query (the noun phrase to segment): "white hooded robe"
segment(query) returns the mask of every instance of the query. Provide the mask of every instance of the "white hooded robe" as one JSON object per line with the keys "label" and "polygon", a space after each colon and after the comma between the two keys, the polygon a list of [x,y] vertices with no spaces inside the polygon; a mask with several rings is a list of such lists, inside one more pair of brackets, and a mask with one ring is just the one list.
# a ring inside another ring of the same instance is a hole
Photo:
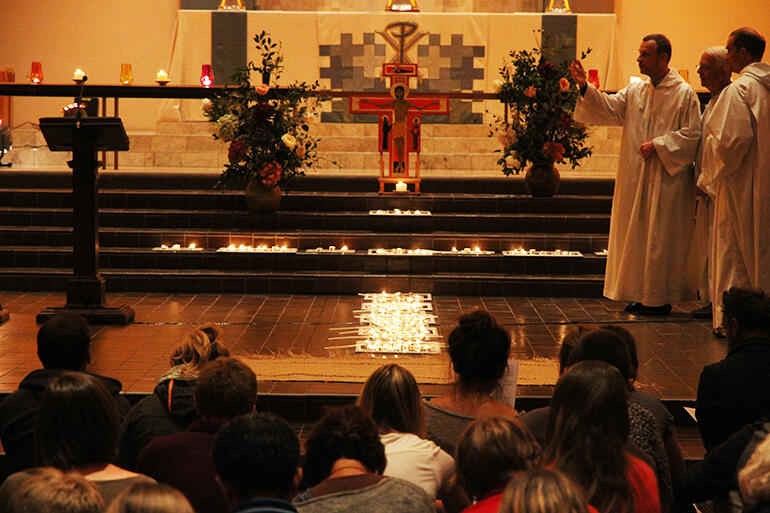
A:
{"label": "white hooded robe", "polygon": [[[735,81],[722,91],[705,128],[704,160],[711,172],[701,176],[700,182],[715,192],[712,258],[712,297],[715,302],[720,301],[722,292],[734,286],[752,286],[770,290],[770,64],[756,62],[746,66]],[[722,321],[721,309],[714,307],[714,327],[720,326]]]}
{"label": "white hooded robe", "polygon": [[[693,166],[700,136],[700,110],[696,93],[675,71],[671,70],[656,87],[648,80],[631,84],[614,95],[601,93],[589,84],[585,96],[579,100],[575,110],[575,117],[580,121],[602,125],[620,125],[624,126],[618,173],[616,177],[611,216],[604,296],[617,301],[637,301],[649,306],[657,306],[692,298],[695,292],[687,285],[685,267],[694,225],[694,189]],[[640,151],[642,142],[652,140],[657,154],[644,161]]]}

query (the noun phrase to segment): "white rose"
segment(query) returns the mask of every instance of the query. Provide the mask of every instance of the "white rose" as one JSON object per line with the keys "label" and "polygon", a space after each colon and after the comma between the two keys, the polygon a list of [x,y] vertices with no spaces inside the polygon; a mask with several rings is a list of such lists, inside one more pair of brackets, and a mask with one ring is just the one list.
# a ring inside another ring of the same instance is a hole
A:
{"label": "white rose", "polygon": [[287,134],[282,135],[281,140],[285,146],[287,146],[290,150],[295,148],[297,144],[297,141],[295,137],[290,134],[287,133]]}
{"label": "white rose", "polygon": [[212,100],[208,98],[204,98],[201,102],[201,111],[205,113],[207,113],[211,111],[213,107],[213,104]]}
{"label": "white rose", "polygon": [[519,160],[512,154],[505,157],[505,161],[506,167],[513,169],[518,168],[519,168],[521,164]]}

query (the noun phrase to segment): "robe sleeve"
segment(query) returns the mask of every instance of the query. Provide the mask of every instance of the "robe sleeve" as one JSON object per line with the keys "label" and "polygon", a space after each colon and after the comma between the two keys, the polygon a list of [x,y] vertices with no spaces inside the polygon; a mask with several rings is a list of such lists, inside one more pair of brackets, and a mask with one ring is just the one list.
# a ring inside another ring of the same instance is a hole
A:
{"label": "robe sleeve", "polygon": [[627,87],[613,95],[601,92],[595,87],[589,83],[586,90],[585,96],[579,98],[575,108],[574,115],[576,120],[585,123],[604,126],[615,125],[623,125],[625,119],[625,115],[627,96]]}
{"label": "robe sleeve", "polygon": [[707,186],[734,173],[742,164],[745,156],[752,144],[754,133],[752,125],[752,116],[748,105],[738,84],[733,84],[725,88],[719,97],[705,128],[704,153],[703,157],[704,161],[709,162],[713,171],[708,178]]}
{"label": "robe sleeve", "polygon": [[696,156],[701,134],[701,119],[698,99],[694,91],[688,87],[680,106],[681,112],[677,119],[679,127],[653,139],[653,143],[657,154],[667,172],[672,176],[676,175],[687,169],[692,169]]}

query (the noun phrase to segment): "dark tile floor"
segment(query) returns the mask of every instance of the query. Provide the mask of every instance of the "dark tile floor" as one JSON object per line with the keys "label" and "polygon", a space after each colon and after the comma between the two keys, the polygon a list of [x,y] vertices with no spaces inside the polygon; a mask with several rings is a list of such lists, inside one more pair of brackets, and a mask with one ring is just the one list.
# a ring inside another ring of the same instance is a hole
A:
{"label": "dark tile floor", "polygon": [[[109,294],[109,303],[130,305],[136,312],[135,322],[127,326],[93,326],[92,371],[116,377],[122,381],[128,393],[146,393],[151,391],[158,376],[167,369],[170,351],[193,325],[209,321],[222,324],[227,344],[234,354],[306,353],[317,356],[328,355],[330,328],[357,324],[352,312],[360,306],[359,296],[265,295],[180,295],[178,294]],[[433,303],[441,335],[448,335],[460,313],[479,307],[487,309],[510,331],[513,342],[513,355],[522,359],[556,356],[559,340],[572,324],[618,323],[629,329],[637,340],[640,364],[639,383],[647,391],[669,401],[694,401],[701,367],[724,357],[727,343],[712,337],[709,322],[693,320],[686,312],[698,305],[691,303],[676,306],[667,318],[642,318],[623,313],[623,304],[596,299],[434,296]],[[63,305],[65,294],[0,292],[0,305],[11,313],[11,319],[0,327],[0,394],[13,391],[21,378],[39,366],[35,349],[35,315],[45,307]],[[276,383],[262,385],[259,393],[339,395],[357,394],[361,385],[337,383]],[[520,387],[519,396],[550,396],[549,387]],[[427,394],[440,392],[442,387],[434,386],[422,390]]]}

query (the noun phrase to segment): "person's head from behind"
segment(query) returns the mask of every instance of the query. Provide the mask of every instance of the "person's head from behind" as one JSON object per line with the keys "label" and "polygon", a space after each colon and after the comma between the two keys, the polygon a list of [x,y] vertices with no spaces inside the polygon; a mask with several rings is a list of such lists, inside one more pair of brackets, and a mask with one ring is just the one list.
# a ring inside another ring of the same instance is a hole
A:
{"label": "person's head from behind", "polygon": [[223,342],[221,329],[212,323],[207,323],[196,328],[185,336],[170,358],[170,365],[175,366],[180,366],[180,372],[195,377],[200,369],[209,362],[217,358],[231,356]]}
{"label": "person's head from behind", "polygon": [[732,348],[746,338],[755,337],[770,337],[770,299],[763,290],[754,288],[743,288],[733,287],[723,293],[722,298],[723,325],[728,342],[728,347]]}
{"label": "person's head from behind", "polygon": [[254,497],[269,497],[289,500],[296,490],[300,450],[298,437],[286,421],[274,415],[254,412],[246,415],[236,417],[219,431],[215,440],[212,457],[215,470],[225,494],[232,506]]}
{"label": "person's head from behind", "polygon": [[567,474],[580,485],[587,495],[588,501],[600,511],[624,511],[632,502],[631,489],[625,474],[627,458],[626,453],[629,431],[626,382],[617,368],[605,362],[590,360],[571,364],[569,368],[559,379],[551,403],[550,415],[546,433],[547,444],[544,453],[544,461]]}
{"label": "person's head from behind", "polygon": [[8,512],[18,513],[102,513],[104,506],[104,502],[101,495],[94,485],[83,477],[75,474],[65,474],[60,470],[52,468],[44,468],[37,472],[32,474],[24,480],[10,498]]}
{"label": "person's head from behind", "polygon": [[504,492],[499,513],[588,513],[587,502],[579,486],[563,473],[554,469],[543,469],[537,468],[519,473],[510,481]]}
{"label": "person's head from behind", "polygon": [[743,27],[733,31],[730,35],[726,44],[727,59],[731,72],[739,73],[747,64],[761,61],[766,47],[766,43],[765,38],[754,29],[747,27]]}
{"label": "person's head from behind", "polygon": [[505,372],[511,344],[510,336],[487,311],[478,310],[461,316],[458,322],[458,326],[453,329],[448,338],[448,349],[453,368],[458,377],[458,386],[462,392],[471,393],[490,393],[497,387]]}
{"label": "person's head from behind", "polygon": [[559,369],[561,375],[568,365],[568,360],[572,350],[577,344],[581,337],[591,329],[582,325],[576,325],[576,326],[569,328],[564,335],[562,339],[558,355],[559,363]]}
{"label": "person's head from behind", "polygon": [[411,372],[396,364],[390,364],[379,368],[370,375],[363,388],[358,403],[362,408],[370,414],[382,432],[394,431],[424,436],[425,432],[425,423],[421,395],[416,381]]}
{"label": "person's head from behind", "polygon": [[119,494],[110,504],[104,513],[194,513],[194,510],[188,500],[181,492],[170,486],[165,484],[145,482],[141,482],[133,485]]}
{"label": "person's head from behind", "polygon": [[500,417],[487,417],[471,422],[461,435],[456,450],[456,469],[458,481],[470,498],[478,500],[484,497],[494,490],[502,489],[512,476],[519,472],[533,468],[540,463],[541,449],[532,434],[521,424],[512,420]]}
{"label": "person's head from behind", "polygon": [[196,384],[194,393],[196,408],[203,418],[224,418],[229,419],[242,414],[250,413],[254,408],[257,396],[257,379],[254,371],[242,362],[234,358],[224,357],[215,360],[206,365],[200,372]]}
{"label": "person's head from behind", "polygon": [[38,357],[45,369],[64,369],[78,371],[83,371],[90,361],[90,334],[88,325],[82,317],[73,314],[63,313],[55,316],[44,323],[40,328],[37,334],[37,351]]}
{"label": "person's head from behind", "polygon": [[568,361],[568,366],[584,361],[592,360],[605,362],[619,370],[626,382],[630,383],[632,375],[632,365],[627,346],[620,337],[612,330],[602,329],[588,331],[580,338],[570,354]]}
{"label": "person's head from behind", "polygon": [[359,406],[351,405],[330,410],[313,426],[306,443],[306,453],[303,468],[302,488],[309,488],[329,477],[335,462],[341,459],[353,460],[360,463],[369,473],[382,474],[387,463],[383,444],[380,439],[377,427],[371,416]]}
{"label": "person's head from behind", "polygon": [[119,414],[114,401],[105,387],[97,378],[87,374],[75,372],[66,372],[52,381],[42,395],[36,423],[34,438],[36,464],[51,466],[65,470],[77,468],[88,464],[109,462],[115,454],[120,423]]}
{"label": "person's head from behind", "polygon": [[632,381],[637,379],[639,363],[636,342],[632,334],[624,327],[617,325],[605,325],[600,328],[606,330],[608,330],[617,335],[626,347],[629,358],[629,377]]}

